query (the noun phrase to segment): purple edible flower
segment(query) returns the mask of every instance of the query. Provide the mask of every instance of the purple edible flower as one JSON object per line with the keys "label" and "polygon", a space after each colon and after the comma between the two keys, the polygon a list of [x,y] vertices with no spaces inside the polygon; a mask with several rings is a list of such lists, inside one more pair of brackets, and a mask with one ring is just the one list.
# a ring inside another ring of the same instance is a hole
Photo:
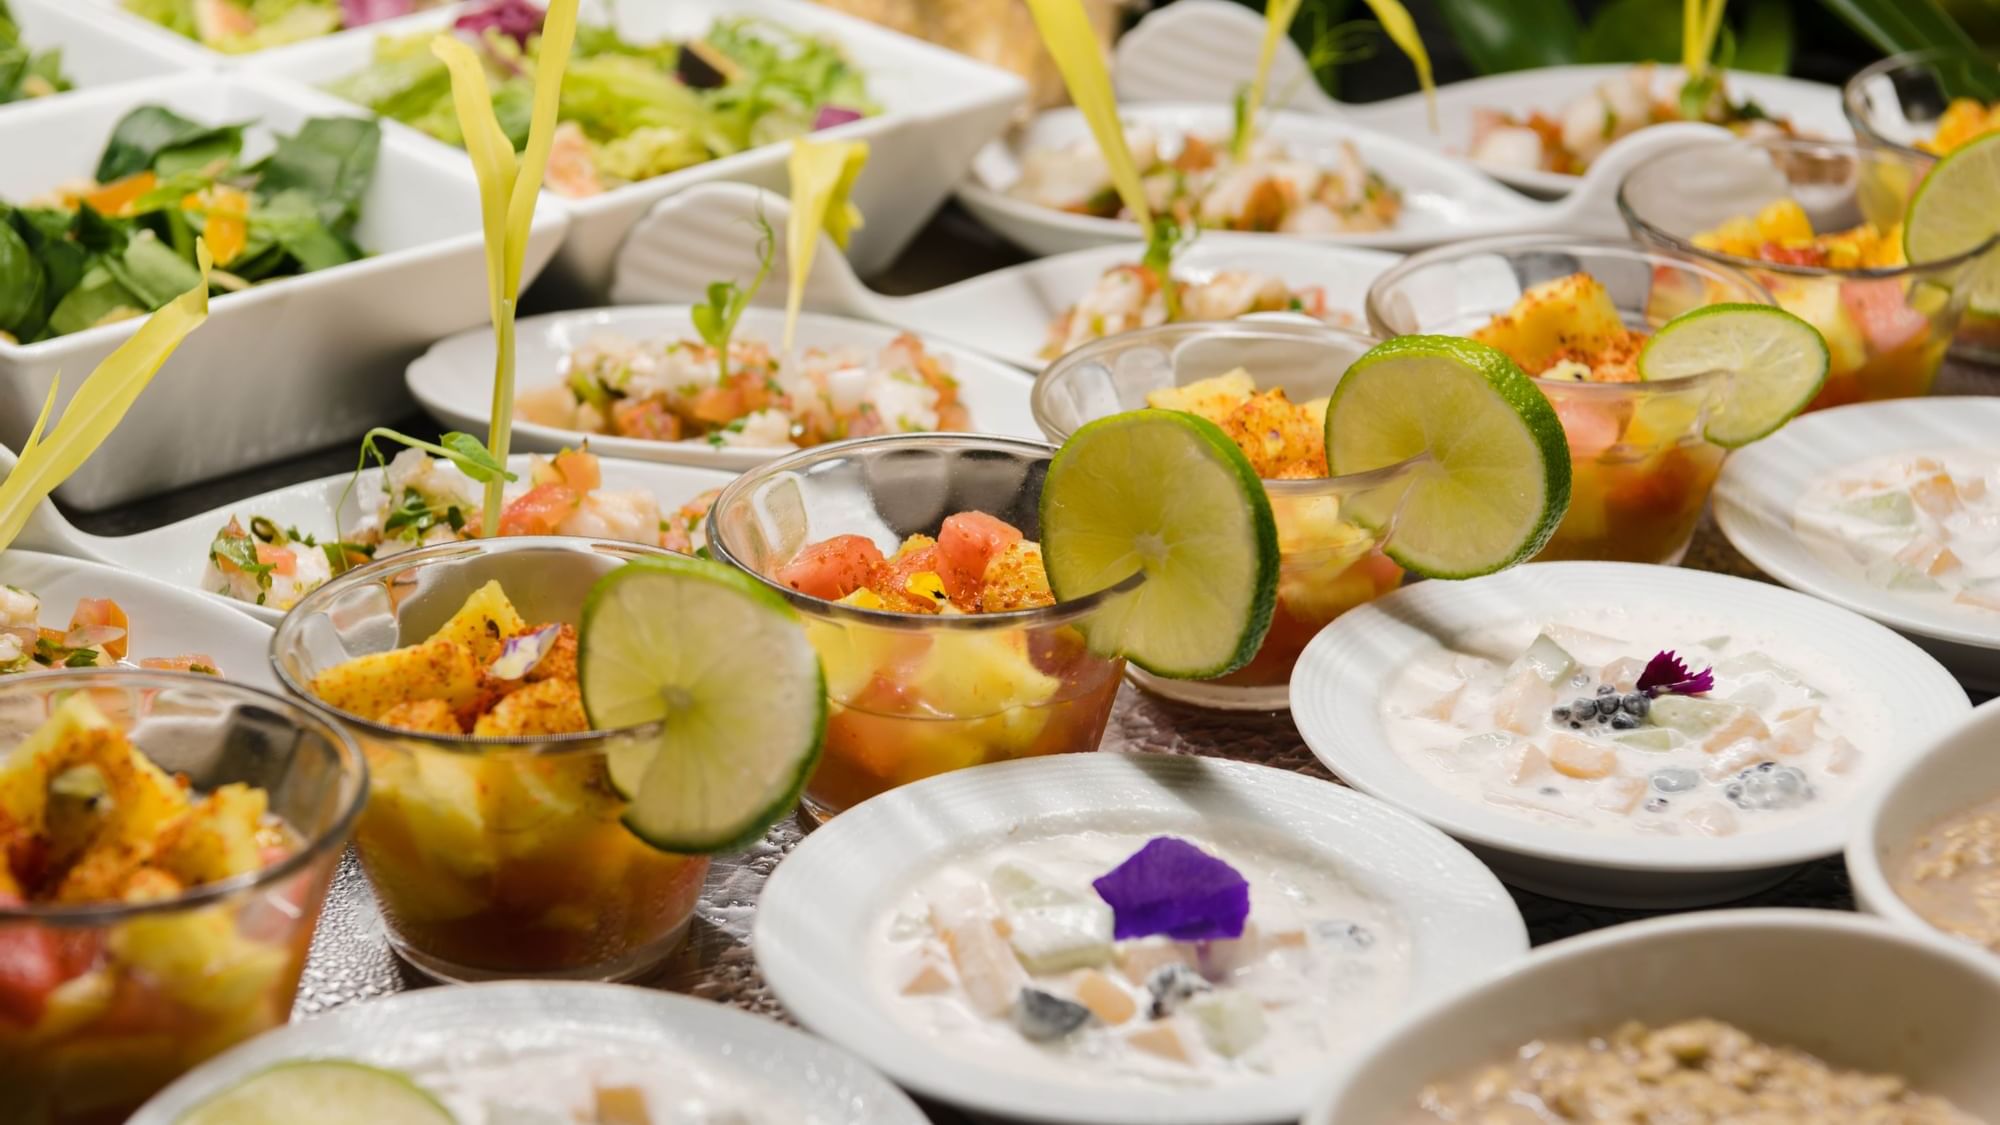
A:
{"label": "purple edible flower", "polygon": [[339,6],[343,28],[353,28],[410,14],[414,10],[415,0],[340,0]]}
{"label": "purple edible flower", "polygon": [[1174,837],[1156,837],[1110,872],[1093,882],[1093,887],[1114,910],[1114,939],[1123,940],[1161,935],[1178,940],[1196,941],[1241,938],[1249,911],[1249,886],[1244,877],[1226,862]]}
{"label": "purple edible flower", "polygon": [[1686,664],[1671,650],[1656,653],[1636,682],[1636,689],[1652,698],[1662,693],[1693,695],[1710,692],[1714,688],[1713,669],[1706,669],[1698,674],[1691,673]]}
{"label": "purple edible flower", "polygon": [[491,29],[513,39],[522,47],[526,47],[528,39],[540,32],[543,26],[544,10],[528,0],[491,0],[491,2],[467,11],[455,21],[454,28],[478,37]]}
{"label": "purple edible flower", "polygon": [[818,111],[812,127],[816,130],[826,129],[862,119],[864,115],[859,111],[847,108],[834,106],[823,106]]}
{"label": "purple edible flower", "polygon": [[488,667],[488,673],[496,679],[512,681],[521,679],[531,673],[554,648],[560,633],[560,626],[551,624],[531,632],[517,635],[506,640],[501,652]]}

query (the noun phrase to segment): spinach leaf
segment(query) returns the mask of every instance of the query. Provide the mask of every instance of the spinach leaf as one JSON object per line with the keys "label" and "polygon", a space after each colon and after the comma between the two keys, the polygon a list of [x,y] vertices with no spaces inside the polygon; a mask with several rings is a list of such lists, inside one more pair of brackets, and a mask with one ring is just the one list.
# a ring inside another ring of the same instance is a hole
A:
{"label": "spinach leaf", "polygon": [[360,205],[373,174],[380,146],[380,125],[371,119],[348,117],[309,119],[294,136],[279,138],[274,151],[256,166],[258,196],[269,199],[291,192],[300,192],[314,202],[321,222],[334,232],[346,234],[358,218]]}
{"label": "spinach leaf", "polygon": [[51,312],[47,328],[52,335],[65,335],[87,329],[107,320],[143,314],[146,310],[140,306],[140,301],[100,262],[87,269],[76,286],[67,293]]}
{"label": "spinach leaf", "polygon": [[240,127],[225,127],[209,135],[161,150],[152,163],[152,169],[163,179],[194,173],[217,174],[234,163],[242,148],[242,131]]}
{"label": "spinach leaf", "polygon": [[131,235],[131,223],[106,217],[87,205],[81,205],[77,210],[69,228],[68,236],[86,250],[96,254],[115,255],[123,253]]}
{"label": "spinach leaf", "polygon": [[265,200],[251,212],[250,220],[253,236],[260,234],[267,236],[298,262],[301,272],[310,272],[356,260],[361,256],[357,248],[327,227],[321,211],[307,193],[297,190],[288,190]]}
{"label": "spinach leaf", "polygon": [[140,301],[144,311],[153,311],[201,282],[199,270],[162,242],[150,231],[141,231],[131,239],[123,255],[105,258],[102,264],[125,289]]}
{"label": "spinach leaf", "polygon": [[27,243],[10,223],[0,223],[0,329],[22,340],[28,333],[28,328],[40,320],[45,283],[44,273]]}
{"label": "spinach leaf", "polygon": [[235,144],[240,145],[242,125],[211,126],[188,120],[159,105],[143,105],[131,111],[118,123],[105,147],[94,175],[98,183],[108,183],[151,168],[162,152],[194,145],[205,145],[222,136],[233,136]]}

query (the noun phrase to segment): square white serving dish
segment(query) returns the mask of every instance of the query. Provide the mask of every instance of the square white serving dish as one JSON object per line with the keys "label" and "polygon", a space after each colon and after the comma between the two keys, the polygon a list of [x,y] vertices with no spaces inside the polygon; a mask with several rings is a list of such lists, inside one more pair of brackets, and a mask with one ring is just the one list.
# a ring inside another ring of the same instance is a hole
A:
{"label": "square white serving dish", "polygon": [[[468,163],[387,129],[355,236],[370,258],[212,299],[210,316],[160,372],[113,437],[56,493],[65,503],[88,510],[100,509],[348,439],[411,407],[401,379],[403,366],[431,341],[485,322],[488,306],[476,183]],[[293,133],[307,118],[353,112],[341,102],[255,76],[192,73],[152,82],[85,91],[0,115],[0,150],[29,155],[0,163],[0,198],[23,202],[92,172],[106,139],[123,114],[142,104],[160,104],[195,120],[256,122],[245,138],[252,157],[269,148],[271,131]],[[36,418],[57,372],[63,373],[61,406],[101,360],[137,330],[136,318],[24,346],[0,341],[0,442],[16,449]],[[530,281],[551,258],[569,222],[560,204],[545,197],[534,221],[522,278]]]}
{"label": "square white serving dish", "polygon": [[[864,275],[886,267],[949,194],[981,147],[998,135],[1027,91],[1023,82],[1007,72],[803,0],[651,0],[643,3],[582,0],[582,20],[612,23],[633,40],[686,39],[703,34],[717,17],[756,17],[802,34],[835,40],[867,75],[869,92],[883,107],[882,114],[824,131],[824,137],[868,141],[871,155],[852,197],[867,221],[849,247],[850,258]],[[772,144],[582,199],[563,199],[573,215],[572,229],[550,273],[574,303],[598,303],[609,290],[615,256],[627,233],[658,201],[695,184],[718,181],[744,182],[785,192],[789,143]],[[448,27],[465,5],[455,5],[259,54],[242,64],[249,70],[322,87],[362,68],[370,61],[377,36],[404,36]],[[396,130],[449,154],[456,150],[426,135],[398,125]]]}
{"label": "square white serving dish", "polygon": [[[69,0],[7,0],[23,41],[31,51],[60,49],[63,71],[79,90],[136,80],[158,78],[189,70],[210,69],[215,54],[170,33],[164,39],[123,19],[107,19],[91,5]],[[34,99],[0,106],[0,112],[7,112],[48,99]]]}

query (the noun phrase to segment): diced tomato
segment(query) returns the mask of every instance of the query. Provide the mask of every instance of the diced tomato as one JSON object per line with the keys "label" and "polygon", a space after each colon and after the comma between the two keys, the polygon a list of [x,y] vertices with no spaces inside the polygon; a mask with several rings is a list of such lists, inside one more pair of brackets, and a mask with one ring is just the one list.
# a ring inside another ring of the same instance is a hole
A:
{"label": "diced tomato", "polygon": [[[104,627],[128,630],[129,624],[127,616],[120,606],[112,599],[79,599],[69,625],[72,631],[82,627]],[[122,659],[127,655],[129,635],[105,642],[104,649],[114,660]]]}
{"label": "diced tomato", "polygon": [[506,536],[553,534],[561,523],[577,510],[581,501],[576,491],[564,484],[546,484],[537,486],[507,506],[502,514],[499,535]]}
{"label": "diced tomato", "polygon": [[1766,242],[1758,250],[1759,259],[1769,263],[1813,267],[1824,267],[1828,262],[1828,252],[1819,246],[1789,247],[1777,242]]}
{"label": "diced tomato", "polygon": [[1923,313],[1909,307],[1900,281],[1894,278],[1843,281],[1840,285],[1840,297],[1843,308],[1858,327],[1871,348],[1877,352],[1893,351],[1928,333],[1931,323]]}
{"label": "diced tomato", "polygon": [[688,405],[688,413],[697,419],[712,425],[723,425],[736,420],[748,412],[741,390],[734,386],[718,386],[704,389],[695,395]]}
{"label": "diced tomato", "polygon": [[851,534],[838,536],[808,546],[776,573],[779,582],[810,596],[836,601],[867,584],[872,573],[884,560],[880,550],[866,537]]}
{"label": "diced tomato", "polygon": [[1573,462],[1587,462],[1594,459],[1619,440],[1622,433],[1622,422],[1616,414],[1597,405],[1576,399],[1557,398],[1553,404],[1565,431]]}
{"label": "diced tomato", "polygon": [[277,574],[287,576],[295,574],[297,570],[297,555],[292,549],[260,543],[255,547],[258,564],[272,567]]}
{"label": "diced tomato", "polygon": [[599,460],[594,454],[579,450],[564,450],[556,455],[553,461],[553,467],[563,483],[579,494],[591,492],[601,486],[601,474]]}
{"label": "diced tomato", "polygon": [[651,440],[673,441],[681,439],[682,421],[655,398],[621,400],[613,404],[611,412],[615,433],[622,436]]}
{"label": "diced tomato", "polygon": [[940,563],[940,574],[947,592],[956,601],[970,600],[980,590],[989,561],[1023,538],[1023,533],[1004,521],[982,512],[969,511],[956,514],[944,520],[938,537],[937,550]]}
{"label": "diced tomato", "polygon": [[[40,1020],[50,993],[64,981],[61,952],[52,931],[40,925],[23,924],[0,927],[0,1021],[25,1028],[32,1027]],[[17,906],[24,902],[19,896],[0,894],[0,905]]]}
{"label": "diced tomato", "polygon": [[146,669],[191,672],[204,672],[208,674],[216,674],[217,665],[212,658],[204,654],[187,654],[173,657],[159,657],[145,658],[140,661],[140,667]]}

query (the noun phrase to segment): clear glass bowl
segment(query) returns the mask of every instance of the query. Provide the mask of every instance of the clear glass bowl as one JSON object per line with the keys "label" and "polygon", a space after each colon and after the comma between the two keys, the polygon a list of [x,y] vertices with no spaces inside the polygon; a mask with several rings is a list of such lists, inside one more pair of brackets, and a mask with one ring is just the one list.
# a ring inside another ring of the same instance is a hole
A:
{"label": "clear glass bowl", "polygon": [[[1196,705],[1229,709],[1279,710],[1287,707],[1292,669],[1307,642],[1340,613],[1398,587],[1403,572],[1379,550],[1393,530],[1393,512],[1405,479],[1418,462],[1412,461],[1363,474],[1327,478],[1264,481],[1279,533],[1280,581],[1272,627],[1257,655],[1243,669],[1214,681],[1167,680],[1133,669],[1134,680],[1156,694]],[[1030,403],[1039,427],[1058,443],[1091,419],[1146,406],[1149,393],[1209,378],[1242,366],[1254,377],[1259,391],[1280,388],[1297,404],[1330,395],[1350,364],[1377,342],[1368,336],[1322,325],[1255,317],[1231,322],[1173,324],[1134,331],[1090,343],[1052,362],[1036,380]],[[1356,508],[1366,506],[1372,514],[1368,520],[1355,519]],[[1392,518],[1374,518],[1379,509]]]}
{"label": "clear glass bowl", "polygon": [[197,674],[108,670],[49,672],[0,680],[0,746],[10,751],[46,720],[61,697],[84,690],[148,758],[169,772],[185,775],[197,794],[236,782],[263,789],[297,845],[288,855],[257,873],[199,887],[161,902],[80,905],[0,904],[0,1120],[55,1125],[119,1121],[180,1074],[223,1050],[287,1021],[326,891],[368,787],[367,769],[353,741],[319,713],[265,692]]}
{"label": "clear glass bowl", "polygon": [[[1591,383],[1536,378],[1535,383],[1562,419],[1572,458],[1572,494],[1567,514],[1538,558],[1676,563],[1685,554],[1726,452],[1703,439],[1703,425],[1720,386],[1719,377],[1704,375],[1661,383]],[[1382,275],[1368,292],[1367,311],[1371,327],[1385,336],[1416,334],[1469,335],[1511,308],[1523,292],[1535,285],[1582,271],[1604,285],[1627,327],[1648,333],[1688,310],[1719,302],[1772,303],[1755,281],[1736,269],[1638,245],[1530,236],[1472,242],[1415,255]]]}
{"label": "clear glass bowl", "polygon": [[1119,588],[1041,609],[970,615],[909,614],[838,604],[793,590],[771,577],[803,547],[842,534],[864,535],[889,554],[910,534],[936,535],[944,519],[964,511],[981,511],[1010,523],[1031,540],[1038,540],[1041,485],[1054,450],[1042,443],[971,435],[890,435],[816,447],[748,471],[725,489],[711,511],[707,542],[714,556],[763,580],[799,611],[824,668],[829,704],[824,754],[804,792],[808,810],[824,819],[888,789],[951,770],[989,762],[1096,749],[1111,711],[1124,662],[1091,653],[1079,628]]}
{"label": "clear glass bowl", "polygon": [[[1897,54],[1858,71],[1843,87],[1843,108],[1858,137],[1919,157],[1941,155],[1950,148],[1933,145],[1942,119],[1955,99],[1970,99],[1986,106],[2000,101],[2000,52],[1967,53],[1950,49],[1934,49]],[[1983,363],[2000,363],[2000,309],[1968,308],[1963,315],[1953,344],[1958,355]]]}
{"label": "clear glass bowl", "polygon": [[[369,759],[374,793],[356,828],[357,851],[381,905],[392,945],[405,961],[447,982],[513,978],[620,980],[641,976],[670,954],[685,932],[709,868],[708,858],[660,852],[628,832],[619,821],[625,804],[608,782],[605,757],[633,741],[653,741],[652,726],[547,737],[490,738],[412,733],[334,710]],[[352,658],[420,642],[445,622],[476,588],[496,579],[528,622],[579,622],[587,592],[598,578],[633,558],[666,553],[632,544],[577,538],[510,537],[449,543],[404,553],[344,574],[307,596],[281,621],[272,643],[273,661],[282,684],[302,699],[313,700],[309,685],[321,673]]]}
{"label": "clear glass bowl", "polygon": [[1914,191],[1935,160],[1927,156],[1871,145],[1795,140],[1727,140],[1678,147],[1651,158],[1630,172],[1619,188],[1618,203],[1628,227],[1640,242],[1745,270],[1784,308],[1812,324],[1827,340],[1832,362],[1824,388],[1807,409],[1927,394],[1965,310],[1967,274],[1986,247],[1947,259],[1889,268],[1851,269],[1769,263],[1695,247],[1693,238],[1733,218],[1754,216],[1769,203],[1789,197],[1800,204],[1816,232],[1838,232],[1869,222],[1884,232],[1900,225]]}

